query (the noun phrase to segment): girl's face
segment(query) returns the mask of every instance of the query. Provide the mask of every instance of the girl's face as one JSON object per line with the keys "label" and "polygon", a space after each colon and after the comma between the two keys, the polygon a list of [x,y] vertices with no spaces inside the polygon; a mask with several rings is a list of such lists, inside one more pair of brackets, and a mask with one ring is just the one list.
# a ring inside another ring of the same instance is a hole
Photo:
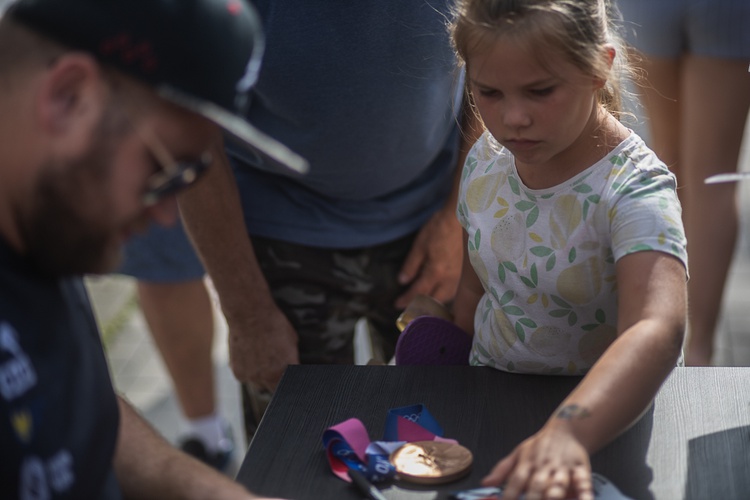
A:
{"label": "girl's face", "polygon": [[489,132],[514,155],[517,170],[525,184],[531,188],[539,189],[554,186],[570,178],[597,161],[595,131],[600,116],[596,102],[596,92],[603,82],[584,73],[566,60],[555,60],[549,68],[541,65],[529,49],[510,38],[502,36],[487,43],[483,49],[471,55],[467,61],[468,77],[476,105]]}

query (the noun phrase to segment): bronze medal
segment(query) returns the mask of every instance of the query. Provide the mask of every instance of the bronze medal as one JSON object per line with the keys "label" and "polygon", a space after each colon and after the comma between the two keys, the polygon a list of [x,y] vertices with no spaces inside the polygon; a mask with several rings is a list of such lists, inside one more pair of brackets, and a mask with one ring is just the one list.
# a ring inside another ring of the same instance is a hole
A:
{"label": "bronze medal", "polygon": [[457,480],[469,473],[473,460],[472,453],[467,448],[455,443],[432,441],[420,441],[405,444],[391,454],[390,461],[394,466],[400,478],[406,481],[422,484],[442,484]]}

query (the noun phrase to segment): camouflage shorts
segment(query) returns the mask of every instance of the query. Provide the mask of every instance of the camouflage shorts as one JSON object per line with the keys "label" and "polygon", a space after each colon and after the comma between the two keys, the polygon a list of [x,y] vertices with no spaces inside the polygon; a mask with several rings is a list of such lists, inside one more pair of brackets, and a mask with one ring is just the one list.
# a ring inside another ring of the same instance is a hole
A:
{"label": "camouflage shorts", "polygon": [[[287,317],[298,333],[300,362],[304,364],[352,364],[354,359],[353,346],[354,326],[360,318],[367,318],[374,343],[380,347],[386,360],[392,356],[399,333],[395,323],[400,311],[393,306],[396,298],[406,289],[397,282],[398,274],[416,235],[410,235],[392,242],[368,248],[347,250],[316,248],[258,237],[252,238],[255,254],[277,304]],[[246,432],[249,440],[271,397],[243,387]]]}
{"label": "camouflage shorts", "polygon": [[276,303],[288,318],[299,335],[300,362],[310,364],[351,364],[353,360],[353,335],[355,323],[363,317],[368,319],[372,331],[383,340],[386,356],[392,355],[399,334],[395,324],[399,311],[392,305],[405,288],[397,283],[397,275],[414,239],[410,236],[389,243],[365,249],[335,250],[308,247],[262,238],[253,238],[253,246],[259,263]]}

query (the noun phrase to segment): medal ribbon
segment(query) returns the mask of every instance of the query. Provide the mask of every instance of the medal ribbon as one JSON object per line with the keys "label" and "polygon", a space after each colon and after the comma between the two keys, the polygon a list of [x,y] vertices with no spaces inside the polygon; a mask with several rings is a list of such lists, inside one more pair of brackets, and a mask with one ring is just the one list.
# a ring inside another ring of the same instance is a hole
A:
{"label": "medal ribbon", "polygon": [[384,434],[382,441],[371,442],[364,424],[359,419],[351,418],[329,428],[323,433],[323,444],[333,473],[347,482],[351,481],[346,471],[351,468],[360,472],[372,482],[381,482],[393,477],[396,471],[389,461],[390,454],[406,442],[425,441],[439,441],[456,442],[455,440],[443,438],[443,429],[422,403],[388,410]]}

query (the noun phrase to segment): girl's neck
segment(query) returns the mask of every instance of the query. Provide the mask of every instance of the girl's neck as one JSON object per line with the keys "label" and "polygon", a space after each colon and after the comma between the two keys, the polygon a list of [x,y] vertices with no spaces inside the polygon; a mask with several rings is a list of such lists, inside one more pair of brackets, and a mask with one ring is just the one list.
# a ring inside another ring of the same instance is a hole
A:
{"label": "girl's neck", "polygon": [[516,168],[524,184],[530,189],[547,189],[561,184],[574,177],[599,161],[619,145],[630,134],[629,130],[601,106],[597,105],[593,109],[587,125],[582,132],[579,141],[561,155],[553,160],[555,163],[539,167],[538,165],[526,168],[516,162]]}

